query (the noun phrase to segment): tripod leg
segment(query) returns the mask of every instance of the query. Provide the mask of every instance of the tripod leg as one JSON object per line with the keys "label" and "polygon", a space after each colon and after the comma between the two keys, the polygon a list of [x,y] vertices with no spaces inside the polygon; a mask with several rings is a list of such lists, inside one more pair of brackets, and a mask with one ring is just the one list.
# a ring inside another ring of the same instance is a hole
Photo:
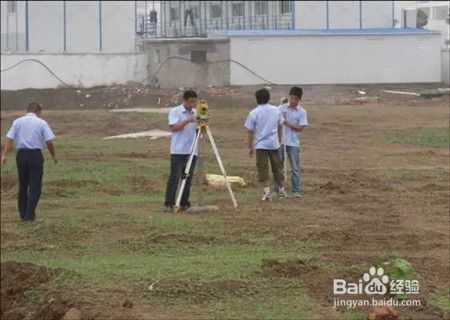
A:
{"label": "tripod leg", "polygon": [[233,192],[232,190],[226,174],[225,169],[222,162],[216,145],[209,127],[206,127],[206,131],[208,135],[210,141],[217,160],[220,168],[225,179],[225,183],[230,195],[231,199],[236,210],[238,210],[238,205]]}
{"label": "tripod leg", "polygon": [[283,144],[283,167],[284,171],[285,181],[287,180],[287,154],[286,139],[285,134],[286,136],[286,130],[284,125],[283,127],[283,138],[282,136]]}
{"label": "tripod leg", "polygon": [[175,208],[175,212],[178,212],[180,208],[180,204],[181,200],[183,194],[187,179],[188,179],[190,170],[195,152],[199,139],[201,132],[199,129],[192,145],[191,149],[191,153],[188,160],[185,170],[185,175],[182,181],[178,195],[176,201]]}

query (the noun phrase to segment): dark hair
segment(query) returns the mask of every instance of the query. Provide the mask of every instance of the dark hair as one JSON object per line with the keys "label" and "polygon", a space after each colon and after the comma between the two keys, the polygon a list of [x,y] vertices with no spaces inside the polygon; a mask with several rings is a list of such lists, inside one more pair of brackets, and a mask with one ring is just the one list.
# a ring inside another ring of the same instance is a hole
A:
{"label": "dark hair", "polygon": [[255,97],[258,104],[258,105],[263,104],[265,104],[269,102],[270,98],[270,94],[268,90],[264,88],[262,89],[260,89],[255,92]]}
{"label": "dark hair", "polygon": [[31,112],[36,113],[41,111],[42,109],[41,105],[40,104],[36,102],[33,102],[29,104],[27,108],[27,112]]}
{"label": "dark hair", "polygon": [[195,91],[191,90],[186,90],[183,95],[183,100],[188,100],[190,98],[197,98],[197,93]]}
{"label": "dark hair", "polygon": [[291,88],[289,92],[289,95],[293,95],[298,97],[300,99],[302,98],[303,92],[302,88],[300,87],[295,86]]}

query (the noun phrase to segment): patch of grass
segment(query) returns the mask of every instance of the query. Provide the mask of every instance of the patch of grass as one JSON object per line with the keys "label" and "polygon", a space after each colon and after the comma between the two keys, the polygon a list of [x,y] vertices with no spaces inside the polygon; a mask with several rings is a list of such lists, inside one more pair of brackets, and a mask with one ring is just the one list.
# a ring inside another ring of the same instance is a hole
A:
{"label": "patch of grass", "polygon": [[360,311],[351,311],[349,314],[349,320],[362,320],[366,318],[366,317],[365,313],[364,313]]}
{"label": "patch of grass", "polygon": [[416,171],[408,170],[395,170],[388,174],[388,178],[390,178],[396,180],[402,180],[413,181],[418,179],[419,177],[417,172]]}
{"label": "patch of grass", "polygon": [[446,291],[448,292],[442,292],[433,294],[429,296],[428,301],[430,304],[440,308],[446,311],[450,311],[450,290]]}
{"label": "patch of grass", "polygon": [[399,133],[390,135],[386,138],[387,142],[392,143],[401,143],[423,145],[445,145],[450,143],[450,133],[448,128],[429,128],[425,129],[409,130],[404,130]]}

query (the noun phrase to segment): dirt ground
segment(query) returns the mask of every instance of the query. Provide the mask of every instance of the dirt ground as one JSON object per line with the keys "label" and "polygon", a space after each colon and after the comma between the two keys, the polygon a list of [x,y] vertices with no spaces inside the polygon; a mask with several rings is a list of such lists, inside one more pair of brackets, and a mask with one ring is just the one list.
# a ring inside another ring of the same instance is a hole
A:
{"label": "dirt ground", "polygon": [[[2,172],[2,241],[1,312],[5,319],[60,319],[71,307],[77,307],[93,318],[196,318],[221,317],[211,302],[264,296],[267,283],[286,283],[286,289],[267,289],[274,298],[289,304],[290,294],[305,293],[308,298],[308,312],[314,319],[362,319],[367,312],[365,308],[358,309],[362,314],[352,315],[346,310],[333,310],[332,280],[338,278],[356,282],[369,267],[396,257],[407,259],[415,269],[414,277],[421,282],[421,307],[398,309],[400,319],[449,319],[448,303],[450,286],[449,225],[449,145],[436,140],[436,133],[448,132],[449,95],[427,98],[410,95],[388,94],[384,90],[416,92],[442,87],[438,85],[399,85],[305,86],[303,104],[307,110],[310,125],[302,136],[301,168],[305,193],[303,199],[265,205],[258,202],[259,192],[253,160],[247,158],[242,123],[254,103],[252,94],[257,87],[220,87],[200,88],[200,96],[208,100],[212,115],[211,126],[230,175],[239,175],[249,183],[236,193],[243,209],[236,215],[226,210],[195,215],[195,226],[203,225],[203,219],[213,219],[202,232],[147,229],[139,241],[134,238],[139,227],[120,221],[91,229],[48,229],[54,236],[62,239],[61,250],[65,248],[75,260],[85,252],[75,246],[82,239],[102,239],[99,250],[103,255],[112,241],[129,252],[152,254],[161,246],[228,246],[250,247],[262,243],[279,255],[259,259],[258,270],[249,277],[215,279],[201,284],[181,277],[157,284],[150,301],[131,282],[125,290],[108,290],[94,284],[56,285],[67,269],[39,266],[43,261],[23,254],[24,247],[31,244],[32,251],[47,253],[45,246],[23,237],[24,231],[16,223],[15,200],[17,185],[13,166]],[[167,130],[165,115],[117,114],[107,111],[115,108],[140,107],[164,108],[179,103],[182,90],[176,89],[158,89],[136,86],[118,86],[107,88],[40,90],[4,91],[1,97],[2,137],[14,118],[20,115],[28,102],[37,101],[44,105],[43,117],[48,120],[61,140],[71,144],[59,153],[61,162],[97,162],[116,161],[131,173],[122,182],[109,185],[95,176],[89,177],[77,165],[81,178],[52,176],[46,185],[41,210],[64,212],[65,202],[77,197],[73,215],[91,210],[89,200],[83,205],[83,198],[94,192],[96,209],[113,206],[105,199],[136,194],[163,194],[167,167],[157,164],[166,160],[168,140],[160,139],[148,146],[145,140],[134,147],[131,139],[100,150],[97,145],[102,137],[154,129]],[[145,216],[158,212],[161,199],[126,202],[123,206]],[[215,190],[205,198],[223,207],[230,207],[226,194]],[[300,242],[313,246],[312,252],[304,257],[286,253]],[[270,87],[273,104],[288,93],[289,86]],[[142,175],[147,160],[157,174]],[[179,310],[171,304],[171,300],[194,306]],[[443,297],[447,304],[433,303],[435,296]],[[10,261],[17,255],[18,259],[32,262]],[[118,200],[114,208],[122,208]]]}

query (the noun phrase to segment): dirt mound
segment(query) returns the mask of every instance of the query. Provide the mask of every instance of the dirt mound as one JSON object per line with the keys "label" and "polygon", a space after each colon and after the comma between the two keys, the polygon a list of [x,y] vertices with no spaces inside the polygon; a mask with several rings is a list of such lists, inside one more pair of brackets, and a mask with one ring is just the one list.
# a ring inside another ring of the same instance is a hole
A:
{"label": "dirt mound", "polygon": [[306,262],[300,259],[292,260],[265,259],[262,260],[261,268],[265,277],[300,277],[305,276],[308,272],[319,269],[318,267],[310,262]]}
{"label": "dirt mound", "polygon": [[62,319],[68,311],[72,308],[77,304],[74,298],[62,292],[56,291],[52,291],[54,292],[49,292],[40,300],[35,309],[31,318],[32,320]]}
{"label": "dirt mound", "polygon": [[36,290],[51,281],[52,278],[59,273],[59,270],[54,269],[54,270],[28,263],[21,263],[12,261],[9,261],[1,263],[1,314],[4,319],[22,317],[19,311],[14,310],[17,305],[26,298],[27,291],[32,290]]}
{"label": "dirt mound", "polygon": [[152,179],[142,176],[133,176],[128,179],[129,181],[130,189],[131,192],[142,193],[149,193],[153,192],[158,191],[158,189],[155,185],[155,181]]}

